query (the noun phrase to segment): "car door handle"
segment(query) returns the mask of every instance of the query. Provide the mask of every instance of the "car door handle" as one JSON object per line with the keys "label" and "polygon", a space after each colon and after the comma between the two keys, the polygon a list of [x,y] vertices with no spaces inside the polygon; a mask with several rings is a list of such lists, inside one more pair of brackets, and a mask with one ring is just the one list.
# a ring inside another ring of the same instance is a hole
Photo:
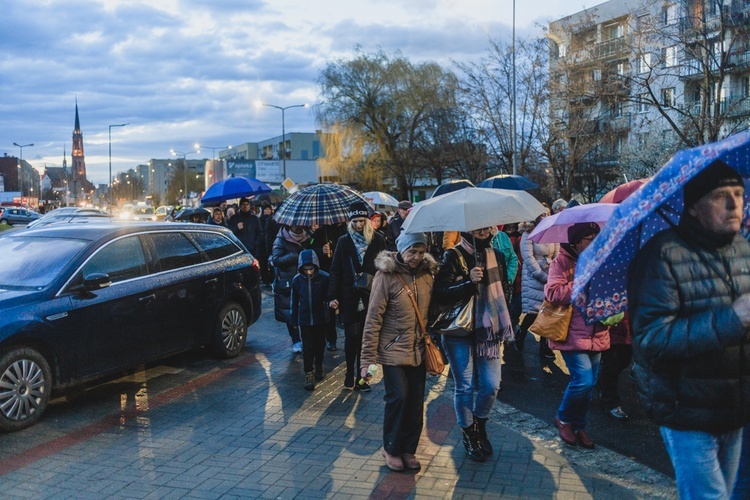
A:
{"label": "car door handle", "polygon": [[213,279],[206,280],[205,283],[207,284],[212,283],[216,283],[218,282],[218,278],[211,278]]}
{"label": "car door handle", "polygon": [[149,302],[156,299],[156,298],[155,294],[152,294],[145,296],[138,299],[139,302]]}

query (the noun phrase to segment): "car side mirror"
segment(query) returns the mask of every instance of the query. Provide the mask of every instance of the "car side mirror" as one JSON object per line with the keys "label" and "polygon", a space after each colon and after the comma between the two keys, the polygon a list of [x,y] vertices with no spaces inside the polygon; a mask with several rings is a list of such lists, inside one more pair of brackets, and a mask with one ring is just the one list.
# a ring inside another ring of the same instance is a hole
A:
{"label": "car side mirror", "polygon": [[80,292],[87,292],[99,290],[111,286],[111,278],[105,273],[93,273],[84,277],[82,284],[76,285],[69,288],[68,291],[77,293]]}

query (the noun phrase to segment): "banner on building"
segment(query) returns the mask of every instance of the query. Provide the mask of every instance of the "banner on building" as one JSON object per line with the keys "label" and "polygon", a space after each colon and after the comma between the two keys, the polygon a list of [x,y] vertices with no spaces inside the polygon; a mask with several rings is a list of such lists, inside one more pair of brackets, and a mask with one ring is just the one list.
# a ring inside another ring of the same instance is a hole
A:
{"label": "banner on building", "polygon": [[282,163],[278,161],[250,160],[239,159],[226,159],[227,169],[226,176],[231,177],[245,176],[256,178],[261,181],[268,183],[279,183],[283,181],[282,168]]}

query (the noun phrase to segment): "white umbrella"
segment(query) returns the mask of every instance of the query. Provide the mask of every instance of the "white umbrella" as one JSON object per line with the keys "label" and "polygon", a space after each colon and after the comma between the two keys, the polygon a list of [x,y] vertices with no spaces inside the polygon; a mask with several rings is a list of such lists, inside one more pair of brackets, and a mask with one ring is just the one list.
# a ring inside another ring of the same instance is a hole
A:
{"label": "white umbrella", "polygon": [[469,231],[504,224],[534,220],[548,209],[526,191],[469,187],[453,192],[426,200],[415,205],[409,213],[402,227],[403,232]]}
{"label": "white umbrella", "polygon": [[378,191],[372,192],[366,192],[362,195],[373,205],[380,205],[390,207],[397,207],[399,202],[396,198],[386,193]]}

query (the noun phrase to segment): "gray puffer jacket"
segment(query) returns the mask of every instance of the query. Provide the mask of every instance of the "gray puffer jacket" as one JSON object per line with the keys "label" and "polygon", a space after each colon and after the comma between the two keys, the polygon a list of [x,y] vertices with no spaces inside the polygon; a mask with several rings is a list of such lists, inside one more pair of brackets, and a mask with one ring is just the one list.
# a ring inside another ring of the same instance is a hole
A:
{"label": "gray puffer jacket", "polygon": [[520,243],[520,251],[523,262],[522,267],[522,278],[521,289],[523,313],[538,313],[544,298],[544,287],[547,282],[550,263],[558,255],[560,247],[559,243],[546,243],[540,244],[529,240],[530,230],[523,232]]}
{"label": "gray puffer jacket", "polygon": [[393,366],[418,366],[422,364],[424,353],[424,343],[416,340],[422,336],[418,319],[412,303],[398,277],[400,275],[413,294],[423,318],[426,322],[434,281],[433,275],[437,272],[438,264],[430,254],[426,254],[421,264],[414,271],[399,258],[397,252],[382,251],[376,258],[375,264],[378,269],[373,281],[364,329],[361,353],[361,367],[376,363]]}
{"label": "gray puffer jacket", "polygon": [[722,433],[737,429],[750,422],[750,350],[747,333],[731,306],[735,298],[750,292],[750,245],[742,236],[724,237],[708,232],[691,217],[683,215],[678,228],[665,230],[652,238],[638,253],[628,269],[628,295],[636,376],[639,392],[649,415],[660,425],[675,429]]}

